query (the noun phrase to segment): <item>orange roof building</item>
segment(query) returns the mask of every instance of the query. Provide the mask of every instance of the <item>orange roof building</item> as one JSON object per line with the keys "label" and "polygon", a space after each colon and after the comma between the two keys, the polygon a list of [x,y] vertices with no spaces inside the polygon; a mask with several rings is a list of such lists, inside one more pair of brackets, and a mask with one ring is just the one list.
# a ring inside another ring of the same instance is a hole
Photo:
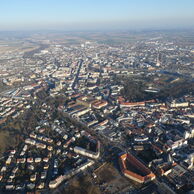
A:
{"label": "orange roof building", "polygon": [[119,157],[119,161],[122,173],[128,178],[135,181],[139,183],[146,183],[150,181],[155,179],[155,174],[148,168],[131,154],[127,153],[124,154]]}
{"label": "orange roof building", "polygon": [[145,106],[145,102],[121,102],[120,105],[121,108],[125,108],[139,106]]}
{"label": "orange roof building", "polygon": [[100,109],[108,105],[108,102],[104,100],[98,100],[100,101],[96,101],[96,102],[92,104],[93,108],[98,109]]}

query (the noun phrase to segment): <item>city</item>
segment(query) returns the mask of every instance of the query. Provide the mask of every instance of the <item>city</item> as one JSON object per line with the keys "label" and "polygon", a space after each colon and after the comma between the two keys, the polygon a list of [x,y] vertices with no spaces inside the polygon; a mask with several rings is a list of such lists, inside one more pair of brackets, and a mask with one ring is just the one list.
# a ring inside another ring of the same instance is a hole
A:
{"label": "city", "polygon": [[[46,193],[60,190],[71,189],[75,175],[86,176],[89,183],[81,183],[90,185],[91,189],[98,193],[122,193],[127,192],[131,193],[146,192],[170,193],[183,192],[193,189],[194,175],[193,168],[194,132],[193,117],[194,103],[193,62],[194,56],[193,47],[182,40],[175,43],[169,38],[170,34],[161,33],[153,38],[153,32],[146,36],[140,35],[142,40],[126,42],[121,45],[117,43],[107,43],[100,39],[87,41],[83,38],[78,39],[75,43],[66,42],[68,35],[64,39],[64,43],[59,36],[50,39],[42,38],[41,43],[39,38],[28,37],[17,51],[6,51],[1,54],[1,125],[2,141],[5,141],[5,145],[1,147],[0,187],[2,192],[19,192],[24,191],[29,192],[38,191]],[[26,52],[25,48],[29,41],[33,43],[31,50]],[[103,170],[109,178],[104,177]],[[177,68],[176,74],[172,68]],[[138,34],[135,39],[140,39]]]}
{"label": "city", "polygon": [[194,10],[194,0],[100,0],[24,0],[10,1],[0,2],[0,194],[194,194]]}

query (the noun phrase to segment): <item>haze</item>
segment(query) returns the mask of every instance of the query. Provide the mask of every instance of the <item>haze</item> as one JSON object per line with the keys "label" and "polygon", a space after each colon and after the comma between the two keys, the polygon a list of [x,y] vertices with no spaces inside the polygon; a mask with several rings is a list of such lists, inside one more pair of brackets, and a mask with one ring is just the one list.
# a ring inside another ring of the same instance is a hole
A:
{"label": "haze", "polygon": [[156,29],[161,28],[190,28],[194,27],[194,16],[193,12],[194,8],[194,0],[118,0],[45,0],[0,0],[0,31],[11,30],[113,30],[141,29],[144,28],[152,28]]}

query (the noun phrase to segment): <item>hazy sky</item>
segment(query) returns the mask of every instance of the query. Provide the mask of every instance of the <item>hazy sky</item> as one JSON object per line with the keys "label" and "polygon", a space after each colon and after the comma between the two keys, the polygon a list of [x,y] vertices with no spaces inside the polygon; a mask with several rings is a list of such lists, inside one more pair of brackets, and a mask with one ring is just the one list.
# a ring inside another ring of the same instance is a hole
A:
{"label": "hazy sky", "polygon": [[113,30],[122,29],[161,28],[173,28],[194,27],[194,0],[0,0],[0,30],[67,30],[84,30],[115,29]]}

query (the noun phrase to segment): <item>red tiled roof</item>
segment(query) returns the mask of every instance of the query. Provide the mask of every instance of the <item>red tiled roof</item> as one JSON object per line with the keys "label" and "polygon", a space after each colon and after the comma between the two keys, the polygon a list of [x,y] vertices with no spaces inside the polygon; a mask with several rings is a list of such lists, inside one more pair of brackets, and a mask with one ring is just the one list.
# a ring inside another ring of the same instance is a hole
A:
{"label": "red tiled roof", "polygon": [[[120,156],[121,168],[124,175],[128,175],[134,177],[134,178],[139,180],[140,182],[144,182],[148,180],[151,180],[155,178],[155,174],[151,172],[151,170],[149,169],[143,164],[132,155],[132,154],[127,153],[125,154],[124,154]],[[135,166],[140,170],[146,174],[147,175],[143,176],[134,172],[130,171],[132,170],[127,169],[127,167],[126,163],[129,162],[134,166]]]}

